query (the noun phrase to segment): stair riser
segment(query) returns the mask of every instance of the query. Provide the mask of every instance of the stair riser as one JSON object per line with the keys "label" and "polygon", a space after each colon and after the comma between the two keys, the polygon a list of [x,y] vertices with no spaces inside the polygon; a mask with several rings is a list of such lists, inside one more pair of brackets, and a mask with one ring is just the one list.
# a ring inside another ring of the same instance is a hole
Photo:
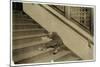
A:
{"label": "stair riser", "polygon": [[80,58],[74,55],[73,54],[73,53],[68,54],[70,55],[66,55],[62,57],[55,60],[55,62],[64,61],[75,61],[82,60]]}
{"label": "stair riser", "polygon": [[14,20],[16,18],[28,19],[32,19],[28,16],[26,14],[25,16],[21,16],[15,15],[16,16],[13,15]]}
{"label": "stair riser", "polygon": [[38,28],[42,28],[38,25],[15,25],[14,24],[13,29],[29,29]]}
{"label": "stair riser", "polygon": [[40,51],[42,51],[38,49],[40,48],[44,48],[45,50],[44,46],[45,48],[45,44],[38,44],[36,45],[35,45],[28,47],[23,48],[14,50],[13,53],[15,56],[21,54],[30,52],[35,50]]}
{"label": "stair riser", "polygon": [[33,42],[40,41],[42,39],[40,38],[27,38],[27,39],[15,40],[13,40],[13,45],[17,45],[25,43]]}
{"label": "stair riser", "polygon": [[30,17],[26,15],[17,14],[13,14],[13,18],[23,18],[30,19]]}
{"label": "stair riser", "polygon": [[53,50],[49,50],[51,51],[48,51],[44,53],[42,53],[38,55],[31,57],[30,57],[26,59],[20,60],[22,61],[15,62],[15,64],[20,64],[27,63],[25,64],[30,63],[35,63],[36,59],[37,59],[39,58],[35,56],[40,56],[42,59],[42,55],[45,54],[53,52]]}
{"label": "stair riser", "polygon": [[44,33],[46,31],[41,30],[39,31],[28,31],[16,32],[13,33],[13,36],[22,36],[25,35],[23,36],[27,35],[31,35],[34,34],[32,35],[37,34]]}
{"label": "stair riser", "polygon": [[13,40],[19,40],[31,38],[36,38],[40,37],[38,38],[48,36],[48,34],[42,33],[43,34],[38,34],[32,35],[34,34],[30,35],[24,36],[26,35],[21,36],[13,37]]}
{"label": "stair riser", "polygon": [[[41,55],[42,58],[41,58],[37,56],[35,57],[36,61],[35,59],[35,63],[36,63],[49,62],[54,61],[59,58],[65,55],[69,55],[69,53],[71,52],[67,51],[60,50],[57,54],[53,54],[54,51]],[[37,58],[38,59],[36,59],[36,58]],[[40,59],[39,60],[39,58],[40,58]]]}
{"label": "stair riser", "polygon": [[26,25],[24,24],[29,25],[30,24],[31,25],[36,24],[36,23],[24,21],[23,22],[19,21],[20,22],[14,21],[13,20],[13,25],[18,25],[16,24],[22,25]]}
{"label": "stair riser", "polygon": [[16,24],[14,25],[19,24],[38,24],[36,22],[28,20],[13,20],[13,24]]}
{"label": "stair riser", "polygon": [[53,49],[48,49],[50,50],[42,51],[33,51],[35,52],[32,51],[28,53],[27,51],[27,53],[14,56],[15,60],[14,58],[15,62],[16,62],[26,59],[31,58],[29,57],[37,56],[37,55],[45,53]]}
{"label": "stair riser", "polygon": [[30,18],[31,19],[27,18],[13,18],[13,21],[34,21]]}

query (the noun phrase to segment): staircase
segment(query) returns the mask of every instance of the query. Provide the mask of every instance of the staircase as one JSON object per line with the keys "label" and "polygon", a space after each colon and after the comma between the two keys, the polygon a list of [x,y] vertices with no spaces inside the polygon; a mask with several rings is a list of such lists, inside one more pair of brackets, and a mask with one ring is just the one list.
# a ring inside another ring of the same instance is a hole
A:
{"label": "staircase", "polygon": [[45,4],[39,4],[27,3],[23,3],[23,11],[33,19],[44,28],[48,31],[51,32],[56,32],[63,42],[65,46],[79,57],[83,60],[89,60],[93,59],[93,51],[91,54],[91,47],[93,47],[94,41],[93,42],[94,38],[94,37],[88,33],[88,32],[84,30],[71,20],[68,19],[62,15],[54,9],[49,6]]}
{"label": "staircase", "polygon": [[12,52],[13,56],[13,62],[16,64],[34,63],[39,63],[48,62],[55,61],[53,62],[64,61],[79,60],[81,59],[77,56],[71,51],[66,47],[63,44],[62,46],[57,54],[53,54],[54,50],[54,48],[47,48],[46,50],[45,46],[47,45],[51,45],[50,44],[46,44],[52,40],[52,39],[47,36],[49,35],[47,30],[45,29],[31,18],[26,14],[22,11],[20,11],[14,10],[13,13],[13,54]]}

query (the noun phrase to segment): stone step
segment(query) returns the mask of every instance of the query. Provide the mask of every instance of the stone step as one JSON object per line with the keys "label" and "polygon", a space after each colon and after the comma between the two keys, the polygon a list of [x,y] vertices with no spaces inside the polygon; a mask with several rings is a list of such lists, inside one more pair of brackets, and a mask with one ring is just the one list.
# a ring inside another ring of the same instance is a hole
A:
{"label": "stone step", "polygon": [[48,40],[43,40],[35,41],[24,43],[18,44],[14,44],[13,47],[14,51],[16,49],[18,49],[24,48],[37,45],[42,44],[48,43],[50,40],[51,39],[46,39]]}
{"label": "stone step", "polygon": [[31,22],[25,21],[12,21],[12,24],[15,25],[30,25],[28,24],[32,25],[30,24],[34,25],[32,24],[38,24],[35,22],[29,21]]}
{"label": "stone step", "polygon": [[46,62],[50,62],[54,61],[59,58],[60,58],[65,55],[67,55],[71,53],[72,52],[68,51],[62,49],[62,50],[57,53],[58,54],[54,54],[51,52],[49,52],[46,54],[41,55],[41,57],[37,56],[38,57],[35,57],[34,63],[39,63]]}
{"label": "stone step", "polygon": [[33,19],[29,18],[13,18],[13,21],[18,21],[16,22],[21,21],[35,21]]}
{"label": "stone step", "polygon": [[30,19],[31,18],[27,15],[23,13],[20,14],[16,13],[17,14],[12,14],[12,17],[15,18],[26,18]]}
{"label": "stone step", "polygon": [[30,38],[41,37],[49,35],[44,33],[43,33],[41,34],[29,35],[26,36],[22,35],[24,36],[19,36],[13,37],[13,40],[24,39]]}
{"label": "stone step", "polygon": [[[14,56],[13,59],[14,57],[14,62],[17,62],[31,57],[34,56],[45,53],[46,52],[53,50],[54,49],[49,48],[51,49],[44,50],[46,51],[34,50],[34,51],[30,49],[28,51],[24,52],[22,50],[22,53],[19,54]],[[30,52],[30,50],[31,50],[31,51]],[[21,51],[20,51],[20,52],[21,52]]]}
{"label": "stone step", "polygon": [[45,29],[41,28],[37,28],[33,29],[17,29],[12,31],[15,32],[19,32],[28,31],[26,32],[31,31],[35,31],[33,32],[40,31],[45,31]]}
{"label": "stone step", "polygon": [[54,55],[53,52],[55,50],[51,50],[53,51],[50,51],[46,53],[35,56],[33,56],[33,57],[17,62],[21,64],[24,63],[37,63],[50,62],[55,60],[67,54],[70,54],[70,51],[62,50],[58,52],[58,53]]}
{"label": "stone step", "polygon": [[40,25],[36,24],[27,24],[29,25],[23,24],[18,25],[20,24],[16,25],[13,25],[13,29],[29,29],[33,28],[31,29],[36,28],[42,28]]}
{"label": "stone step", "polygon": [[19,31],[13,32],[13,36],[15,37],[20,36],[26,35],[25,36],[29,35],[33,35],[38,34],[47,33],[47,31],[43,30],[35,30],[31,31],[32,30],[28,31]]}
{"label": "stone step", "polygon": [[70,55],[66,55],[62,57],[55,60],[55,62],[64,61],[77,61],[82,60],[80,58],[72,54],[68,54]]}
{"label": "stone step", "polygon": [[29,38],[25,39],[13,40],[13,46],[15,48],[14,46],[17,45],[22,45],[26,43],[34,42],[38,42],[42,40],[42,38],[38,37],[34,38]]}

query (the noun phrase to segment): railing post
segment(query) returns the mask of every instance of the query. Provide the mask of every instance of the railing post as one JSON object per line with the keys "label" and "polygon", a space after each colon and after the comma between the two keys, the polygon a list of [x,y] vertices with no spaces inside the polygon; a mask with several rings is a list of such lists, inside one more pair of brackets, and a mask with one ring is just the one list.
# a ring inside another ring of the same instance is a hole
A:
{"label": "railing post", "polygon": [[65,9],[65,15],[69,20],[71,17],[71,9],[70,11],[71,7],[70,6],[66,6]]}

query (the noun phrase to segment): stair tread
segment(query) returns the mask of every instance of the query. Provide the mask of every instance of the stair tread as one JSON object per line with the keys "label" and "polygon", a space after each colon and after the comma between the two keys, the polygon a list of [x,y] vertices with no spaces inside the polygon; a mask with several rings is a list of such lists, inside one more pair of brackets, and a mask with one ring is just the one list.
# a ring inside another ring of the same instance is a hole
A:
{"label": "stair tread", "polygon": [[13,32],[13,36],[15,37],[19,36],[23,36],[24,35],[25,36],[29,35],[33,35],[37,34],[46,33],[46,31],[40,30],[41,31],[37,30],[39,31],[23,31],[17,32]]}
{"label": "stair tread", "polygon": [[18,25],[23,24],[36,24],[32,22],[22,21],[13,21],[13,25],[20,24]]}
{"label": "stair tread", "polygon": [[20,21],[35,21],[33,19],[29,18],[13,18],[13,21],[17,21],[15,20]]}
{"label": "stair tread", "polygon": [[39,41],[43,40],[39,37],[35,38],[30,38],[18,40],[13,40],[13,45],[25,44],[26,43]]}
{"label": "stair tread", "polygon": [[14,20],[16,18],[26,18],[30,19],[31,18],[26,15],[22,14],[23,15],[19,15],[15,14],[17,15],[14,14],[13,16]]}
{"label": "stair tread", "polygon": [[72,55],[71,54],[69,55],[65,55],[65,56],[60,58],[54,61],[71,61],[80,60],[80,58]]}
{"label": "stair tread", "polygon": [[44,53],[52,50],[54,49],[50,48],[44,51],[37,50],[25,53],[14,56],[14,61],[17,62],[30,57],[38,55],[42,53]]}
{"label": "stair tread", "polygon": [[13,25],[26,25],[24,24],[29,25],[30,24],[31,25],[38,24],[35,22],[31,21],[27,22],[29,21],[13,21]]}
{"label": "stair tread", "polygon": [[13,30],[13,32],[22,31],[33,31],[44,30],[42,31],[46,30],[42,28],[36,28],[32,29],[17,29]]}
{"label": "stair tread", "polygon": [[28,16],[22,12],[13,12],[12,16],[15,17],[20,16],[18,17],[23,16]]}
{"label": "stair tread", "polygon": [[30,24],[26,25],[25,24],[23,25],[13,25],[13,29],[32,29],[39,28],[43,28],[41,26],[37,24],[33,24],[29,25]]}
{"label": "stair tread", "polygon": [[54,55],[55,54],[51,54],[53,53],[53,49],[52,51],[48,52],[47,53],[38,55],[34,57],[34,56],[30,58],[20,61],[19,63],[37,63],[50,62],[53,60],[55,60],[61,57],[70,53],[72,53],[70,51],[62,50],[58,53]]}
{"label": "stair tread", "polygon": [[27,47],[34,46],[38,44],[41,44],[49,42],[51,40],[42,40],[40,41],[32,42],[20,44],[16,45],[18,44],[14,45],[13,44],[13,49],[19,49]]}
{"label": "stair tread", "polygon": [[34,24],[30,23],[28,24],[13,24],[14,26],[19,25],[19,26],[22,25],[40,25],[38,24]]}
{"label": "stair tread", "polygon": [[21,39],[28,38],[36,37],[40,37],[48,35],[48,34],[43,33],[41,34],[29,35],[21,36],[13,37],[13,40]]}
{"label": "stair tread", "polygon": [[42,62],[52,62],[50,61],[55,60],[67,54],[72,53],[70,51],[62,50],[61,51],[54,55],[53,54],[49,55],[49,54],[41,58],[39,58],[39,60],[34,61],[35,63]]}

